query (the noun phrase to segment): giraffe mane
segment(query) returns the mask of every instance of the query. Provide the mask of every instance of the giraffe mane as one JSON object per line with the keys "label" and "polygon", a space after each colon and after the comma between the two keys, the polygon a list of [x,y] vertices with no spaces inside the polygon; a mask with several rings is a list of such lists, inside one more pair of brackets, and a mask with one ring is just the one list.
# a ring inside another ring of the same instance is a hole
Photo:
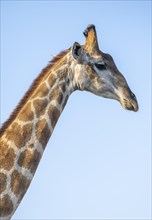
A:
{"label": "giraffe mane", "polygon": [[0,128],[0,137],[1,137],[10,124],[11,124],[16,117],[20,111],[22,107],[27,101],[30,97],[33,92],[38,85],[45,77],[49,69],[53,68],[54,65],[59,61],[69,52],[70,48],[69,49],[62,51],[51,60],[47,66],[43,69],[42,70],[38,76],[33,82],[25,94],[20,101],[16,107],[10,115],[10,117],[4,122]]}

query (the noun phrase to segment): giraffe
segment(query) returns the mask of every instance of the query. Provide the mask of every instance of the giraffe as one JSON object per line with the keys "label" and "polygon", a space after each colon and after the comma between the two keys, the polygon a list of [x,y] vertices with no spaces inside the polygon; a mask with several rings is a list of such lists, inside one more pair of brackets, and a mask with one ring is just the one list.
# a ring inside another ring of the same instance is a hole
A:
{"label": "giraffe", "polygon": [[0,215],[1,219],[10,219],[20,203],[28,188],[32,180],[43,153],[56,124],[65,106],[70,95],[77,90],[88,91],[102,97],[117,100],[126,109],[136,112],[138,109],[138,105],[136,97],[130,89],[125,78],[119,71],[116,66],[112,57],[108,54],[104,53],[99,49],[96,29],[94,25],[88,25],[84,32],[85,40],[84,46],[76,42],[73,45],[73,46],[57,55],[42,71],[39,76],[35,79],[33,83],[10,116],[8,120],[1,126],[0,133],[0,196]]}

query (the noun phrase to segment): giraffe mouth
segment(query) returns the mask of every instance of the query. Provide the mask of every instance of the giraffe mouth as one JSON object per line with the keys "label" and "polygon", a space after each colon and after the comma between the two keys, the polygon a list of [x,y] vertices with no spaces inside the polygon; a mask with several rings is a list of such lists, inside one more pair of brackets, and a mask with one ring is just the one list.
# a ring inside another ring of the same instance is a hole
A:
{"label": "giraffe mouth", "polygon": [[120,100],[120,102],[122,106],[124,109],[132,111],[137,112],[139,108],[138,105],[138,104],[136,99],[129,99],[125,98],[122,100]]}

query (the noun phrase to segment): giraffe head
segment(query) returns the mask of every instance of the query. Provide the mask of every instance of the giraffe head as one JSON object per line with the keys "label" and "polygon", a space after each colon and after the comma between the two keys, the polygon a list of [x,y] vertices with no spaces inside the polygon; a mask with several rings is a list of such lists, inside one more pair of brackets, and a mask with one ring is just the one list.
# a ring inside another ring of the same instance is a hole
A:
{"label": "giraffe head", "polygon": [[75,82],[78,88],[78,89],[82,90],[89,91],[99,96],[112,99],[119,101],[124,108],[129,110],[138,111],[138,105],[136,97],[130,89],[125,78],[119,71],[116,66],[112,57],[108,54],[101,52],[99,48],[98,43],[95,26],[90,24],[84,32],[86,40],[85,44],[81,45],[77,42],[73,44],[72,51],[72,55],[74,59],[75,63],[74,68],[75,78]]}

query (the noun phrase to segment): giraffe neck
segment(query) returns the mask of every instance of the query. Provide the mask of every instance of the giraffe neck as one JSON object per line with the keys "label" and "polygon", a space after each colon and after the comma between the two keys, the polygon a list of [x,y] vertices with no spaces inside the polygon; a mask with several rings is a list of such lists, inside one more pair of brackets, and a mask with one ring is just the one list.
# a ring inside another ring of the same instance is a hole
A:
{"label": "giraffe neck", "polygon": [[35,88],[27,101],[24,105],[20,110],[16,117],[8,127],[1,137],[1,148],[2,152],[0,153],[1,157],[0,162],[1,168],[0,166],[1,190],[1,201],[0,216],[8,219],[11,217],[21,201],[28,188],[36,170],[44,150],[49,139],[52,133],[58,119],[64,108],[69,96],[75,89],[71,72],[68,64],[56,65],[55,64],[54,69],[48,69],[40,84]]}

